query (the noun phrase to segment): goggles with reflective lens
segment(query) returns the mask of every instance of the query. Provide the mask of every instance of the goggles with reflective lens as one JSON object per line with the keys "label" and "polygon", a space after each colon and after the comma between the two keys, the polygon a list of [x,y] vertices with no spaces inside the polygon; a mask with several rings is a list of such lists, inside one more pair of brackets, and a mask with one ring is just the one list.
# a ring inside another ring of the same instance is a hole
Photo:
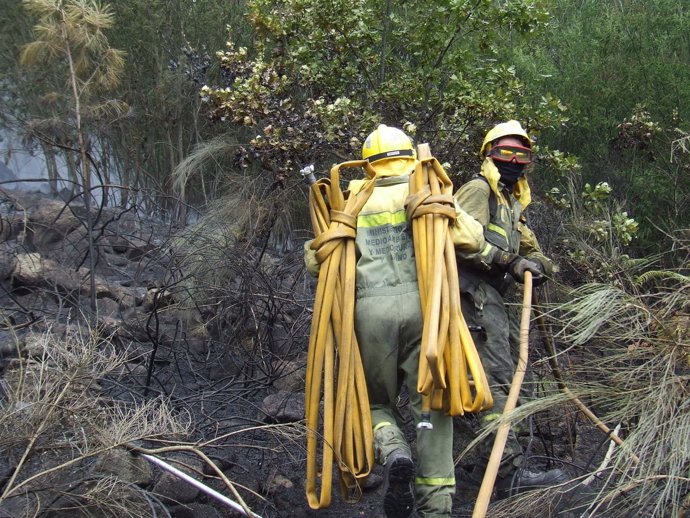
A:
{"label": "goggles with reflective lens", "polygon": [[495,160],[503,162],[512,162],[513,158],[517,164],[528,164],[532,162],[532,151],[528,148],[515,145],[498,145],[492,148],[491,148],[488,154]]}

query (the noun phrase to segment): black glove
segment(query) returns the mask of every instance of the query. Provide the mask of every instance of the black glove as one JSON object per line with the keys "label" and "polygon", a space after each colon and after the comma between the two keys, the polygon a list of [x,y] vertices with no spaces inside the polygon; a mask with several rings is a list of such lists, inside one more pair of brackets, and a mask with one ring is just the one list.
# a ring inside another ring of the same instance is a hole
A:
{"label": "black glove", "polygon": [[546,281],[543,267],[541,263],[523,258],[523,257],[518,256],[512,260],[508,266],[508,271],[517,282],[524,283],[524,275],[526,271],[531,272],[533,277],[533,285],[537,286]]}

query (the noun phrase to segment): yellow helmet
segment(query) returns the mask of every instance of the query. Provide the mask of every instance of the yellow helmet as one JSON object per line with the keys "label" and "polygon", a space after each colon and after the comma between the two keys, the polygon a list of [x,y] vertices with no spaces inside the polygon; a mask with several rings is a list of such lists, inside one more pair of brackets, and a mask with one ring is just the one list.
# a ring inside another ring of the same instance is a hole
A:
{"label": "yellow helmet", "polygon": [[532,147],[531,141],[528,135],[517,120],[511,120],[506,122],[498,124],[491,129],[486,135],[482,144],[480,155],[482,158],[486,156],[491,147],[492,142],[503,137],[510,136],[520,137],[524,142],[525,146],[531,149]]}
{"label": "yellow helmet", "polygon": [[400,129],[380,124],[376,130],[369,134],[362,147],[362,159],[366,160],[370,163],[386,159],[405,157],[416,158],[416,154],[411,139]]}

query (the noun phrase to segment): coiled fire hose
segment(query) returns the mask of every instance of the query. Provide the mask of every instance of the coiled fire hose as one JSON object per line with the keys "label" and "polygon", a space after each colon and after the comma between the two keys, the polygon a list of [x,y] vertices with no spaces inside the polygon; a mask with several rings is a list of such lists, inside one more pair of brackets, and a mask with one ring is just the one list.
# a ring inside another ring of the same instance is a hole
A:
{"label": "coiled fire hose", "polygon": [[[338,463],[341,490],[345,498],[353,494],[355,499],[361,494],[357,480],[368,475],[374,464],[373,435],[368,396],[359,349],[354,331],[355,271],[356,264],[355,243],[357,216],[373,191],[375,184],[375,173],[367,161],[351,161],[332,167],[330,181],[322,178],[311,187],[309,200],[311,221],[316,236],[312,244],[320,268],[309,342],[306,379],[307,467],[305,490],[308,502],[312,509],[327,507],[331,501],[332,477],[334,455]],[[340,187],[340,169],[364,167],[370,178],[357,194],[346,199]],[[323,383],[323,413],[321,487],[317,496],[317,457],[319,422],[319,410]]]}
{"label": "coiled fire hose", "polygon": [[[522,309],[519,335],[520,339],[519,358],[502,415],[505,416],[514,410],[518,400],[520,389],[527,369],[532,290],[532,272],[526,271],[524,275],[524,285]],[[495,481],[511,425],[509,421],[504,421],[498,428],[487,466],[473,510],[472,518],[485,518]]]}
{"label": "coiled fire hose", "polygon": [[[332,167],[330,180],[322,179],[311,185],[309,202],[311,222],[316,236],[311,246],[320,265],[309,344],[306,386],[307,454],[306,494],[310,508],[317,509],[330,506],[332,482],[332,461],[337,458],[342,492],[346,496],[360,493],[357,480],[368,475],[374,463],[373,434],[365,379],[354,329],[355,271],[356,267],[355,246],[357,216],[373,191],[375,184],[375,173],[367,161],[351,161]],[[410,194],[405,207],[412,225],[424,326],[421,350],[418,390],[423,394],[423,416],[420,428],[430,428],[429,409],[444,410],[452,416],[491,408],[492,400],[488,382],[468,328],[461,313],[459,285],[454,248],[449,226],[456,216],[452,195],[452,183],[436,159],[429,157],[418,163],[410,181]],[[346,199],[340,188],[340,169],[359,167],[366,169],[369,179],[357,194]],[[321,488],[317,496],[317,458],[320,402],[323,382],[323,414]],[[420,152],[429,155],[428,148],[420,147]]]}
{"label": "coiled fire hose", "polygon": [[491,407],[493,402],[486,376],[469,330],[461,312],[459,283],[454,246],[449,228],[456,216],[452,194],[452,183],[436,158],[432,158],[427,144],[418,146],[419,160],[410,181],[410,194],[406,202],[407,217],[412,223],[418,280],[424,323],[419,364],[418,391],[423,395],[421,428],[430,428],[429,409],[443,410],[450,415],[462,415],[466,412],[478,412]]}

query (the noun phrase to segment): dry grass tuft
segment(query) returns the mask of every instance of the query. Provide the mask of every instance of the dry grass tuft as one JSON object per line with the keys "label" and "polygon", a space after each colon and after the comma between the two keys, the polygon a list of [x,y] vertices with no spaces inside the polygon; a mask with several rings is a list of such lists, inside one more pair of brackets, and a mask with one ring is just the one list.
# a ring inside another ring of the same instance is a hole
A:
{"label": "dry grass tuft", "polygon": [[173,414],[165,399],[158,399],[139,404],[127,404],[107,398],[102,392],[100,382],[128,360],[128,353],[116,350],[106,337],[97,336],[91,329],[73,326],[67,337],[58,337],[49,332],[31,335],[27,356],[15,360],[4,372],[4,397],[0,403],[0,447],[6,460],[4,468],[7,474],[0,492],[0,509],[11,511],[23,510],[18,516],[32,516],[48,509],[69,507],[86,509],[96,505],[102,509],[108,509],[111,516],[152,516],[156,513],[142,511],[156,506],[153,500],[139,489],[123,481],[101,476],[92,468],[99,457],[134,441],[184,437],[188,431],[189,421]]}
{"label": "dry grass tuft", "polygon": [[[566,383],[579,398],[587,403],[606,424],[621,424],[624,446],[613,449],[611,461],[587,487],[575,482],[565,487],[528,495],[500,505],[492,516],[525,516],[551,508],[549,516],[608,517],[686,517],[690,500],[690,367],[690,339],[687,295],[690,291],[690,283],[687,277],[675,275],[659,275],[657,284],[643,286],[631,283],[585,285],[572,292],[570,300],[556,306],[551,315],[558,315],[559,337],[570,352],[572,362]],[[519,418],[550,405],[548,399],[533,405],[526,405],[515,414]],[[552,398],[552,403],[560,402],[558,398]],[[634,462],[634,454],[641,460]]]}

